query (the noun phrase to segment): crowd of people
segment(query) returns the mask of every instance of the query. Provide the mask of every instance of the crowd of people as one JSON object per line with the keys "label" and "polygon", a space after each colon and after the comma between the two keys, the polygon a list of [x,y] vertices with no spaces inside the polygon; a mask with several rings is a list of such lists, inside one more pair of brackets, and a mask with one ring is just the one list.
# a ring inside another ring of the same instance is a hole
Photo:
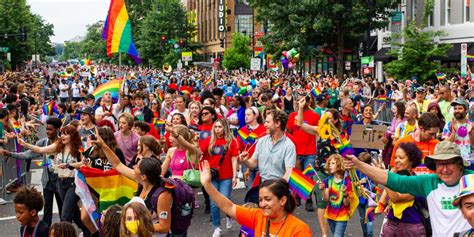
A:
{"label": "crowd of people", "polygon": [[[344,236],[348,222],[357,209],[363,236],[374,236],[373,215],[380,214],[384,219],[380,236],[472,236],[474,188],[473,157],[474,132],[472,128],[474,97],[474,80],[456,77],[419,84],[416,79],[406,80],[387,78],[384,83],[367,76],[337,78],[331,75],[309,74],[302,75],[273,72],[212,71],[196,68],[169,71],[97,65],[98,73],[93,73],[81,66],[71,66],[76,72],[66,75],[66,66],[50,65],[30,71],[0,74],[0,139],[2,168],[8,160],[15,160],[18,171],[24,160],[29,168],[32,158],[41,160],[43,192],[23,184],[20,177],[6,189],[16,194],[14,200],[17,219],[21,224],[20,236],[77,236],[75,224],[83,236],[195,236],[199,234],[187,231],[186,219],[175,211],[179,192],[203,193],[205,202],[201,203],[195,197],[190,208],[210,214],[214,237],[223,236],[237,221],[241,226],[241,236],[328,236],[329,231],[335,236]],[[76,192],[76,170],[85,166],[104,171],[114,170],[138,185],[134,197],[124,205],[110,205],[96,220],[92,217]],[[384,149],[355,147],[348,153],[340,147],[349,147],[354,126],[388,125],[382,138]],[[294,170],[315,170],[314,176],[309,176],[318,184],[305,201],[293,192],[288,181]],[[109,91],[94,97],[96,87],[120,77],[122,82],[118,92]],[[232,190],[242,180],[247,190],[243,206],[231,202]],[[292,214],[298,206],[315,213],[313,219],[302,220]],[[54,199],[59,209],[60,222],[52,223]],[[320,229],[318,233],[308,227],[309,222],[318,222]],[[46,128],[46,137],[38,137],[38,127]],[[42,218],[37,214],[43,210]]]}

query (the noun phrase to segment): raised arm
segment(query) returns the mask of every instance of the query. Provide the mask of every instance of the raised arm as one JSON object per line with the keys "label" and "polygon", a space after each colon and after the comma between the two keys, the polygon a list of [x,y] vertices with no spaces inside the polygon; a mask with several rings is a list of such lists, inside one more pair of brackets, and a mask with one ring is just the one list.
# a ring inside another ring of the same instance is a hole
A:
{"label": "raised arm", "polygon": [[41,147],[27,143],[22,139],[18,137],[18,141],[20,145],[25,147],[35,153],[42,154],[55,153],[56,151],[57,145],[58,144],[54,143],[48,146],[42,147]]}
{"label": "raised arm", "polygon": [[201,182],[202,184],[209,196],[219,208],[222,211],[232,218],[237,219],[236,215],[236,211],[237,207],[233,202],[228,199],[223,195],[212,185],[211,180],[211,176],[210,167],[208,161],[202,161]]}
{"label": "raised arm", "polygon": [[304,117],[303,115],[304,111],[304,107],[306,103],[306,98],[304,97],[299,100],[298,105],[297,124],[303,131],[309,134],[314,135],[318,135],[318,127],[307,124],[304,123]]}
{"label": "raised arm", "polygon": [[361,161],[356,157],[352,155],[348,155],[344,160],[344,164],[346,169],[350,169],[354,167],[374,181],[376,183],[382,184],[382,185],[386,186],[388,178],[388,171],[384,170],[378,168],[365,163]]}

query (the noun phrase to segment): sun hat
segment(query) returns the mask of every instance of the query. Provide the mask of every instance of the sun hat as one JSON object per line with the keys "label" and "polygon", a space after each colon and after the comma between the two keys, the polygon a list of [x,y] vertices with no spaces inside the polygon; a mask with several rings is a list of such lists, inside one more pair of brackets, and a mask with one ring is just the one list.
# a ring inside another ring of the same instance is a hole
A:
{"label": "sun hat", "polygon": [[431,170],[436,170],[436,167],[435,160],[447,160],[455,158],[459,158],[462,159],[464,167],[465,166],[470,166],[470,163],[462,158],[461,152],[459,146],[453,142],[447,141],[442,141],[436,145],[434,152],[434,155],[428,156],[425,158],[424,162],[425,166]]}
{"label": "sun hat", "polygon": [[474,174],[468,174],[461,177],[461,178],[459,182],[459,192],[458,196],[453,202],[453,206],[457,206],[459,205],[462,198],[469,195],[474,194]]}

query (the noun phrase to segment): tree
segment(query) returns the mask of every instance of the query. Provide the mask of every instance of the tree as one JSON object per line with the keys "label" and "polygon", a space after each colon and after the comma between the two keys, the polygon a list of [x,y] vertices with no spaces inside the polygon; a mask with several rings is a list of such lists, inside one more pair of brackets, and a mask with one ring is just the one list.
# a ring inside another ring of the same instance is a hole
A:
{"label": "tree", "polygon": [[62,54],[59,59],[61,61],[65,61],[71,59],[81,59],[83,58],[82,49],[82,42],[65,42],[65,43]]}
{"label": "tree", "polygon": [[440,63],[437,59],[445,58],[447,52],[452,46],[448,44],[439,43],[432,40],[436,37],[445,35],[445,33],[441,31],[424,31],[417,26],[415,22],[411,22],[404,30],[402,34],[405,39],[405,43],[392,42],[391,44],[399,47],[392,47],[391,55],[398,59],[384,65],[386,72],[397,80],[405,80],[416,76],[418,82],[423,83],[431,78],[436,79],[435,74],[439,71],[445,71]]}
{"label": "tree", "polygon": [[225,51],[223,63],[224,68],[231,70],[242,68],[250,69],[250,61],[252,53],[251,49],[249,46],[250,41],[250,37],[237,32],[232,35],[232,46]]}
{"label": "tree", "polygon": [[264,39],[266,47],[265,52],[278,54],[284,51],[294,48],[301,53],[301,58],[306,59],[308,55],[316,53],[316,44],[335,53],[336,58],[338,79],[341,79],[343,75],[344,51],[349,50],[358,50],[368,31],[385,27],[388,23],[388,19],[391,15],[391,10],[396,7],[400,0],[335,0],[331,1],[323,0],[308,0],[304,1],[292,0],[250,0],[251,4],[257,11],[257,19],[265,25],[271,25],[270,32]]}
{"label": "tree", "polygon": [[87,26],[87,33],[85,39],[81,43],[81,53],[89,59],[99,62],[100,61],[109,61],[109,58],[107,56],[106,42],[102,38],[102,32],[104,25],[104,21],[100,21]]}

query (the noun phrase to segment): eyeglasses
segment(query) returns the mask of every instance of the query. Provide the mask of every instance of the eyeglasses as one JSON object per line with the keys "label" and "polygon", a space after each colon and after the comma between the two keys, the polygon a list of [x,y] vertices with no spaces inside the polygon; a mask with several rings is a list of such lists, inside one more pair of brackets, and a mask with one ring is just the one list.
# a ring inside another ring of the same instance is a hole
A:
{"label": "eyeglasses", "polygon": [[453,159],[455,160],[444,162],[439,162],[439,161],[434,164],[436,164],[436,168],[438,168],[447,167],[445,168],[451,167],[458,162],[458,159]]}

